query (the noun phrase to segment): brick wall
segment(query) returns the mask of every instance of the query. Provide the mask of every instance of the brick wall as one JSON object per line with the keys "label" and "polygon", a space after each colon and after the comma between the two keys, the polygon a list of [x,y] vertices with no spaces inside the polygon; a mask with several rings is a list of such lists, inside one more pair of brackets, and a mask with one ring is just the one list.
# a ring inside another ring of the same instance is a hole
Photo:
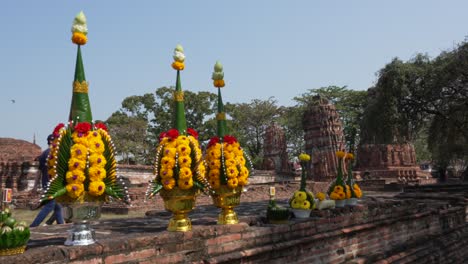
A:
{"label": "brick wall", "polygon": [[103,222],[96,226],[99,241],[95,245],[76,247],[62,246],[63,241],[61,237],[42,239],[38,236],[33,236],[33,245],[22,255],[0,258],[11,263],[198,263],[393,263],[461,263],[468,258],[468,226],[466,220],[466,204],[452,203],[446,200],[371,197],[356,207],[338,208],[331,210],[313,212],[313,217],[305,220],[292,219],[288,225],[272,225],[264,223],[263,212],[241,218],[241,224],[224,226],[215,224],[210,220],[200,220],[193,225],[193,230],[185,233],[169,232],[165,231],[167,222],[157,218],[133,219]]}

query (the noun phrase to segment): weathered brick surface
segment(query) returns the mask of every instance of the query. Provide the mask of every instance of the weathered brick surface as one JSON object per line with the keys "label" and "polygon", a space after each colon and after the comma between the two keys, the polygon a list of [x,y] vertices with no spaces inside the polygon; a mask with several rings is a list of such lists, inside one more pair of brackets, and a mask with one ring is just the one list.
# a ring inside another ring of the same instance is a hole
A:
{"label": "weathered brick surface", "polygon": [[[165,230],[170,214],[161,211],[151,217],[122,220],[108,220],[92,225],[96,229],[98,242],[93,245],[78,247],[67,247],[63,245],[69,224],[34,228],[28,250],[22,255],[0,258],[0,263],[185,263],[394,263],[461,263],[468,258],[468,229],[465,212],[466,204],[457,204],[442,200],[367,197],[356,207],[348,207],[313,213],[311,218],[298,220],[293,218],[289,224],[281,225],[265,224],[264,218],[267,201],[247,202],[236,208],[241,220],[241,224],[224,226],[215,224],[219,210],[209,205],[199,205],[190,215],[193,221],[193,230],[185,233],[169,232]],[[278,202],[285,203],[285,199]]]}

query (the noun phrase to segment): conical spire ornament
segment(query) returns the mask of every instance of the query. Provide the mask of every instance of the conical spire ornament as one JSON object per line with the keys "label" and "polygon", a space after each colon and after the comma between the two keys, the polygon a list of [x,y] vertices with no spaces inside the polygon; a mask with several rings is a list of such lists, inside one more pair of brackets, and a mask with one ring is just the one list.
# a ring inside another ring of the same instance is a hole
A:
{"label": "conical spire ornament", "polygon": [[208,144],[206,158],[208,165],[207,170],[208,180],[214,191],[213,201],[216,206],[222,208],[222,211],[218,217],[218,224],[234,224],[239,222],[236,214],[232,208],[239,205],[242,188],[248,184],[248,178],[252,169],[252,165],[250,159],[244,152],[236,138],[228,133],[226,118],[221,92],[221,88],[225,86],[223,67],[219,61],[215,63],[213,75],[212,73],[213,85],[218,89],[217,120],[217,136],[212,137]]}
{"label": "conical spire ornament", "polygon": [[44,203],[51,199],[55,199],[65,204],[89,202],[101,202],[108,201],[108,196],[129,201],[123,184],[123,179],[119,179],[117,172],[114,145],[104,123],[93,123],[88,93],[88,85],[85,76],[81,52],[81,46],[87,43],[87,28],[85,15],[81,11],[75,18],[72,29],[72,42],[78,46],[72,96],[68,126],[60,122],[53,131],[54,139],[48,159],[49,174],[52,178],[50,184],[41,200]]}

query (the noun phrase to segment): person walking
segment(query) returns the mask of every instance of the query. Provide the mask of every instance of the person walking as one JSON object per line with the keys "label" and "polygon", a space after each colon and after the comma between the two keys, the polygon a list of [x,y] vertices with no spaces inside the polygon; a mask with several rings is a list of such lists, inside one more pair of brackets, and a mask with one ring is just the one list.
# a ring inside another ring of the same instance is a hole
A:
{"label": "person walking", "polygon": [[[51,200],[45,203],[36,217],[33,221],[30,227],[35,227],[40,225],[50,212],[54,211],[53,212],[52,216],[45,222],[50,225],[56,220],[59,225],[64,223],[62,212],[62,207],[55,200]],[[54,138],[52,134],[47,137],[48,147],[39,157],[39,169],[38,176],[41,175],[41,180],[42,188],[44,191],[47,187],[50,178],[48,173],[47,158],[50,152],[50,148]],[[34,187],[34,192],[36,189]]]}

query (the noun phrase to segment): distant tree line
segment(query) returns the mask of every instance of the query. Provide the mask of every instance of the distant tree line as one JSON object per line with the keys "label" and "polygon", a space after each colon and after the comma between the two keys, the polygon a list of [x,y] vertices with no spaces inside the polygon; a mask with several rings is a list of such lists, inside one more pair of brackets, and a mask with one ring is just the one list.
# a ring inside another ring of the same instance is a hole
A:
{"label": "distant tree line", "polygon": [[[274,122],[278,124],[285,130],[288,150],[291,158],[304,150],[304,133],[302,122],[305,110],[313,104],[315,95],[325,97],[335,105],[342,121],[347,150],[354,152],[359,143],[388,144],[412,142],[416,146],[418,159],[430,161],[437,165],[441,172],[445,172],[450,166],[458,166],[468,174],[468,43],[464,42],[452,50],[443,52],[432,60],[427,55],[419,54],[405,62],[395,58],[378,72],[376,84],[367,91],[350,90],[346,87],[330,86],[311,89],[294,98],[295,105],[287,107],[279,105],[273,96],[265,100],[255,99],[247,103],[226,103],[225,108],[228,118],[229,133],[236,136],[251,156],[256,166],[260,166],[263,156],[263,141],[266,128]],[[159,134],[171,128],[173,108],[172,93],[173,87],[162,87],[149,94],[129,96],[123,100],[121,108],[110,116],[107,121],[122,163],[151,164]],[[217,94],[209,92],[198,92],[184,91],[187,124],[199,132],[201,141],[206,143],[210,137],[216,134],[216,122],[215,118]]]}

